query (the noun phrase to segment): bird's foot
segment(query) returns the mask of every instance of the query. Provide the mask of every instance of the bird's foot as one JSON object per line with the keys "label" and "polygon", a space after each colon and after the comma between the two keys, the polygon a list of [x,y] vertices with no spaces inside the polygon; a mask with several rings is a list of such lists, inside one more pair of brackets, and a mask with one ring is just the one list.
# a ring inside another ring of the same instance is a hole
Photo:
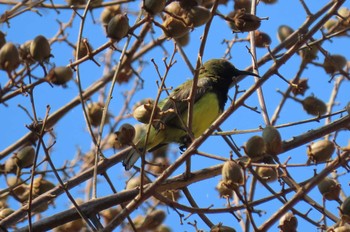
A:
{"label": "bird's foot", "polygon": [[180,148],[181,153],[185,152],[185,150],[189,147],[192,142],[192,141],[189,135],[184,135],[186,136],[182,136],[180,139],[180,145],[179,150]]}
{"label": "bird's foot", "polygon": [[181,154],[185,152],[187,148],[187,145],[183,144],[182,143],[179,147],[180,151]]}

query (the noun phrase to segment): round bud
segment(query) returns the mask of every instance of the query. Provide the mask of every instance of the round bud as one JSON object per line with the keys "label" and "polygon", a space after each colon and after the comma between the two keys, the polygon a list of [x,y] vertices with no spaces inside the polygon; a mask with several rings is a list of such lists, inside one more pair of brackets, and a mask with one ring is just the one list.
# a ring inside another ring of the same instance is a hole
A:
{"label": "round bud", "polygon": [[192,8],[190,8],[188,16],[189,16],[191,22],[194,27],[198,27],[203,25],[207,23],[209,21],[210,17],[210,12],[207,8],[200,6],[195,6]]}
{"label": "round bud", "polygon": [[[150,121],[154,105],[152,102],[148,102],[148,103],[141,105],[135,108],[133,112],[133,117],[140,122],[146,124],[148,124]],[[154,113],[153,120],[158,119],[159,119],[161,110],[160,109],[157,105]]]}
{"label": "round bud", "polygon": [[277,173],[275,169],[271,167],[257,167],[256,171],[259,176],[264,180],[267,182],[273,182],[277,180]]}
{"label": "round bud", "polygon": [[266,152],[266,145],[264,140],[262,137],[255,135],[256,136],[252,136],[246,143],[246,144],[244,148],[246,155],[252,159],[258,159],[262,157]]}
{"label": "round bud", "polygon": [[40,35],[36,37],[35,37],[30,46],[30,54],[32,58],[36,61],[40,63],[45,62],[49,60],[51,53],[50,55],[51,50],[50,45],[48,41],[44,36]]}
{"label": "round bud", "polygon": [[350,223],[350,197],[347,197],[341,205],[340,208],[340,212],[341,218],[344,222],[349,223]]}
{"label": "round bud", "polygon": [[151,14],[154,15],[159,13],[162,12],[165,7],[166,3],[166,0],[143,0],[143,6],[146,11]]}
{"label": "round bud", "polygon": [[127,83],[129,81],[133,74],[133,70],[132,70],[131,66],[127,65],[126,66],[122,68],[118,74],[117,78],[117,82],[118,84]]}
{"label": "round bud", "polygon": [[232,189],[230,189],[228,188],[223,180],[220,180],[216,187],[216,189],[218,192],[220,197],[226,197],[231,198],[233,197],[233,193]]}
{"label": "round bud", "polygon": [[244,8],[246,11],[247,12],[251,12],[251,0],[234,0],[234,10],[236,10]]}
{"label": "round bud", "polygon": [[329,19],[323,26],[325,30],[326,29],[328,31],[333,30],[334,27],[337,26],[337,20],[333,19]]}
{"label": "round bud", "polygon": [[[55,187],[56,186],[52,183],[42,178],[44,177],[41,176],[39,177],[34,179],[32,193],[34,197],[35,198],[49,191]],[[37,213],[43,212],[47,210],[49,205],[49,202],[42,202],[35,210],[35,212],[39,212]]]}
{"label": "round bud", "polygon": [[229,24],[232,30],[236,32],[244,32],[253,31],[259,28],[261,24],[261,19],[256,16],[249,13],[246,13],[246,11],[243,7],[242,9],[235,10],[231,15],[232,15],[232,18],[233,22],[229,22]]}
{"label": "round bud", "polygon": [[308,83],[308,79],[306,78],[300,78],[302,79],[298,79],[296,82],[295,78],[292,83],[297,85],[297,87],[292,88],[292,93],[295,95],[293,96],[300,95],[304,96],[304,95],[307,89],[309,89]]}
{"label": "round bud", "polygon": [[344,30],[348,28],[348,26],[345,26],[337,20],[331,19],[327,21],[324,26],[328,31],[327,34],[336,33],[338,33],[334,36],[337,37],[348,36],[347,30]]}
{"label": "round bud", "polygon": [[64,227],[62,228],[62,232],[65,231],[84,231],[84,229],[88,230],[87,229],[85,225],[85,223],[82,218],[79,218],[79,219],[71,221],[60,226]]}
{"label": "round bud", "polygon": [[147,107],[152,105],[148,104],[143,104],[145,105],[141,105],[134,109],[133,113],[133,117],[138,121],[145,124],[149,123],[150,117],[151,119],[152,107]]}
{"label": "round bud", "polygon": [[324,59],[323,68],[325,69],[326,73],[333,74],[336,72],[338,72],[343,69],[346,65],[347,61],[345,57],[340,55],[330,55],[332,56],[328,56]]}
{"label": "round bud", "polygon": [[83,163],[82,165],[82,169],[89,168],[87,167],[92,167],[94,165],[95,157],[95,153],[92,151],[90,151],[88,152],[84,154],[83,153],[82,159]]}
{"label": "round bud", "polygon": [[103,0],[91,0],[90,8],[92,8],[100,6],[102,4]]}
{"label": "round bud", "polygon": [[9,192],[4,192],[0,194],[0,209],[8,207],[8,203],[7,205],[8,200]]}
{"label": "round bud", "polygon": [[[12,188],[11,195],[17,200],[22,203],[28,200],[29,194],[29,186],[25,183],[19,178],[15,177],[11,177],[7,178],[7,183],[10,188]],[[21,183],[23,184],[20,184]]]}
{"label": "round bud", "polygon": [[0,220],[2,220],[13,213],[14,212],[15,212],[13,209],[9,208],[3,208],[5,209],[1,209],[0,212]]}
{"label": "round bud", "polygon": [[113,220],[114,216],[115,217],[119,214],[121,210],[119,208],[113,207],[114,208],[109,208],[105,210],[101,211],[101,215],[103,218],[106,226],[107,225]]}
{"label": "round bud", "polygon": [[122,145],[130,145],[132,142],[135,136],[136,130],[135,132],[135,128],[131,125],[127,123],[124,123],[119,129],[119,131],[115,132],[116,136],[116,140]]}
{"label": "round bud", "polygon": [[103,26],[107,26],[110,21],[115,15],[120,14],[122,13],[120,9],[120,4],[116,5],[105,7],[101,13],[100,18],[100,20]]}
{"label": "round bud", "polygon": [[338,11],[338,15],[340,16],[337,16],[338,18],[341,23],[341,25],[346,27],[350,26],[350,13],[349,9],[345,7],[341,7]]}
{"label": "round bud", "polygon": [[[264,48],[269,45],[271,44],[271,39],[269,35],[265,33],[258,30],[256,30],[254,31],[255,37],[254,35],[254,40],[256,47],[263,48]],[[249,36],[248,34],[248,38],[249,40]]]}
{"label": "round bud", "polygon": [[51,69],[47,77],[47,80],[51,83],[55,85],[64,85],[70,80],[73,78],[73,72],[71,68],[69,67],[63,66],[59,66],[61,67],[56,67]]}
{"label": "round bud", "polygon": [[227,187],[234,190],[237,186],[243,184],[244,179],[243,176],[243,171],[241,166],[234,161],[232,160],[230,160],[225,162],[222,168],[222,178]]}
{"label": "round bud", "polygon": [[186,10],[181,6],[182,2],[177,1],[173,1],[169,3],[165,8],[166,11],[170,13],[180,17],[185,15],[186,14]]}
{"label": "round bud", "polygon": [[19,166],[19,167],[24,168],[28,168],[32,166],[34,161],[35,155],[35,149],[31,146],[26,146],[24,147],[16,153],[15,157],[19,160],[17,162]]}
{"label": "round bud", "polygon": [[[82,39],[82,43],[81,41],[79,49],[77,56],[77,59],[80,59],[86,56],[87,54],[88,56],[88,51],[92,51],[93,50],[92,46],[88,43],[86,39]],[[76,51],[78,50],[76,50],[78,46],[78,44],[77,44],[73,51],[73,56],[76,57]]]}
{"label": "round bud", "polygon": [[121,149],[122,147],[116,140],[117,136],[114,132],[109,134],[108,134],[104,140],[105,141],[107,142],[104,145],[103,149],[111,149],[109,148],[117,149]]}
{"label": "round bud", "polygon": [[86,4],[86,0],[65,0],[69,6],[73,6],[84,5]]}
{"label": "round bud", "polygon": [[18,67],[20,63],[20,59],[18,50],[16,46],[12,43],[8,42],[2,46],[0,50],[0,69],[8,72],[12,72],[14,70]]}
{"label": "round bud", "polygon": [[39,196],[49,191],[55,187],[55,185],[49,181],[45,180],[42,176],[39,177],[34,179],[33,184],[33,193],[35,196]]}
{"label": "round bud", "polygon": [[[88,112],[87,112],[89,120],[92,126],[96,127],[100,126],[100,125],[102,118],[104,105],[101,103],[97,102],[93,102],[93,103],[88,104],[87,109],[88,107]],[[108,116],[105,121],[105,124],[108,123]]]}
{"label": "round bud", "polygon": [[0,33],[0,50],[1,48],[1,47],[5,45],[6,44],[6,40],[5,35],[1,30]]}
{"label": "round bud", "polygon": [[279,225],[278,227],[280,228],[281,232],[296,232],[297,230],[298,223],[297,219],[292,212],[288,212],[281,217],[283,218],[280,218]]}
{"label": "round bud", "polygon": [[138,107],[145,104],[152,104],[152,105],[154,104],[154,100],[151,98],[145,98],[139,101],[134,104],[132,110],[133,108],[133,111]]}
{"label": "round bud", "polygon": [[188,44],[190,40],[190,34],[189,32],[184,35],[178,38],[176,38],[176,40],[177,44],[178,44],[183,47],[187,45],[188,45]]}
{"label": "round bud", "polygon": [[335,150],[335,146],[334,143],[328,140],[320,140],[316,142],[311,144],[307,149],[307,154],[310,160],[316,163],[328,161],[331,157]]}
{"label": "round bud", "polygon": [[210,232],[235,232],[237,231],[233,228],[226,226],[222,225],[222,223],[217,224],[219,225],[215,225],[211,227]]}
{"label": "round bud", "polygon": [[[294,30],[290,27],[286,25],[281,25],[278,29],[278,31],[277,36],[280,42],[284,42],[290,35],[294,33]],[[285,48],[289,49],[290,48],[297,42],[298,38],[296,36],[294,39],[290,40],[290,42],[286,44],[285,43]]]}
{"label": "round bud", "polygon": [[[128,190],[140,187],[141,185],[141,180],[140,176],[134,176],[134,177],[130,179],[126,185],[125,189]],[[143,184],[148,184],[149,182],[150,181],[146,178],[143,178]]]}
{"label": "round bud", "polygon": [[332,227],[332,229],[328,229],[328,231],[337,232],[350,232],[350,225],[348,224],[344,224],[346,225],[340,226],[338,227],[333,229]]}
{"label": "round bud", "polygon": [[183,36],[190,31],[189,30],[189,29],[184,22],[170,16],[167,16],[164,21],[162,25],[163,25],[164,32],[166,36],[174,38],[178,38]]}
{"label": "round bud", "polygon": [[126,14],[116,14],[109,22],[107,28],[107,36],[111,38],[112,39],[119,41],[120,40],[128,34],[129,30],[129,20]]}
{"label": "round bud", "polygon": [[276,0],[261,0],[261,2],[264,2],[266,4],[274,4],[278,1]]}
{"label": "round bud", "polygon": [[[199,6],[200,5],[201,5],[207,8],[211,8],[213,5],[215,1],[216,0],[197,0]],[[218,4],[225,5],[228,3],[228,0],[218,0]]]}
{"label": "round bud", "polygon": [[18,52],[19,50],[19,55],[22,61],[22,62],[26,62],[30,64],[36,63],[35,62],[31,57],[30,52],[30,48],[32,41],[33,40],[29,40],[20,45]]}
{"label": "round bud", "polygon": [[337,227],[338,228],[333,229],[334,232],[350,232],[350,226],[347,224],[345,224],[345,225]]}
{"label": "round bud", "polygon": [[168,37],[177,38],[181,37],[188,33],[192,24],[190,17],[191,16],[188,10],[184,9],[179,1],[173,1],[165,7],[165,10],[173,15],[176,15],[177,17],[183,19],[181,20],[177,19],[173,17],[169,14],[166,14],[165,17],[163,24],[162,23],[164,32]]}
{"label": "round bud", "polygon": [[272,155],[276,155],[282,152],[282,140],[281,136],[279,132],[275,127],[271,126],[266,126],[263,131],[262,136],[263,139],[266,145],[266,151],[267,153]]}
{"label": "round bud", "polygon": [[20,169],[20,167],[18,166],[16,158],[13,156],[11,157],[9,157],[5,162],[4,168],[6,173],[18,173],[18,172]]}
{"label": "round bud", "polygon": [[[141,186],[141,180],[140,176],[135,176],[129,180],[126,185],[126,190],[130,190]],[[149,183],[149,180],[146,178],[142,179],[144,180],[144,185]]]}
{"label": "round bud", "polygon": [[327,177],[321,181],[318,185],[318,189],[325,199],[330,200],[339,200],[339,196],[341,189],[340,185],[334,180]]}
{"label": "round bud", "polygon": [[319,99],[313,96],[310,96],[302,100],[302,105],[304,109],[308,114],[316,116],[324,115],[327,111],[327,107],[325,103]]}
{"label": "round bud", "polygon": [[147,214],[143,222],[140,227],[143,230],[151,230],[155,229],[162,224],[166,217],[166,215],[164,211],[162,210],[155,210]]}
{"label": "round bud", "polygon": [[157,227],[155,231],[158,232],[172,232],[172,231],[168,226],[164,225],[161,225]]}
{"label": "round bud", "polygon": [[16,173],[22,169],[23,168],[28,168],[32,166],[33,164],[34,159],[35,155],[35,149],[31,146],[25,146],[16,153],[5,162],[5,171],[7,172],[11,172]]}
{"label": "round bud", "polygon": [[306,47],[301,50],[300,50],[298,54],[300,55],[304,62],[310,62],[317,58],[317,54],[319,50],[316,45],[313,45]]}
{"label": "round bud", "polygon": [[[133,225],[134,223],[135,228],[139,230],[141,225],[143,222],[145,218],[145,217],[141,215],[137,215],[133,220]],[[132,227],[128,225],[130,228]]]}

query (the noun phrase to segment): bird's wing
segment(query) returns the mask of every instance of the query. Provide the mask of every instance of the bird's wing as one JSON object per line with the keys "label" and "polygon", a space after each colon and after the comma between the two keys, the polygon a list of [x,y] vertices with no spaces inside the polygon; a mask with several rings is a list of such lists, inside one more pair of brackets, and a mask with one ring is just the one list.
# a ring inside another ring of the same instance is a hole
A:
{"label": "bird's wing", "polygon": [[[173,90],[169,96],[158,104],[163,112],[173,108],[176,113],[167,113],[162,116],[159,123],[154,124],[155,129],[159,130],[163,126],[169,126],[182,128],[180,121],[178,119],[178,115],[182,115],[188,108],[188,101],[187,101],[192,89],[192,85],[193,81],[189,80]],[[196,91],[194,98],[194,104],[206,93],[212,90],[212,85],[210,77],[203,77],[198,79]]]}

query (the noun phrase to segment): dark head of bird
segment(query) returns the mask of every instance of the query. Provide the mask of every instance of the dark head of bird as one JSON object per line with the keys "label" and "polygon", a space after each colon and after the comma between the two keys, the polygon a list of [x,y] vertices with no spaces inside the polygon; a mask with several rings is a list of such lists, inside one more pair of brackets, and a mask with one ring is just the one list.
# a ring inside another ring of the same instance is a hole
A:
{"label": "dark head of bird", "polygon": [[221,84],[224,84],[229,86],[234,82],[236,77],[243,75],[250,75],[259,77],[257,74],[250,72],[236,69],[234,65],[233,65],[228,61],[224,59],[212,59],[204,63],[203,67],[200,71],[200,73],[199,77],[209,76],[214,79]]}

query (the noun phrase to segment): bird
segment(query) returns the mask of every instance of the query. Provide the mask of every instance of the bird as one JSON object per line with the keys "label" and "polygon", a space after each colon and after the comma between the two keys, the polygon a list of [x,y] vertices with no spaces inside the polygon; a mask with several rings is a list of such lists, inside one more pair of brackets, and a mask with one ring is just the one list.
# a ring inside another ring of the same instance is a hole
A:
{"label": "bird", "polygon": [[[194,95],[194,102],[192,116],[192,123],[191,127],[194,138],[198,138],[221,114],[224,110],[225,104],[228,99],[228,93],[229,89],[235,82],[237,77],[243,75],[259,76],[254,73],[236,69],[234,65],[225,59],[211,59],[203,64],[199,72],[196,91]],[[146,145],[146,135],[142,136],[140,140],[135,142],[135,146],[128,153],[123,160],[123,165],[127,171],[132,168],[143,152],[151,152],[161,147],[170,143],[176,143],[187,146],[189,138],[187,131],[185,127],[188,115],[188,99],[192,90],[193,81],[192,79],[185,82],[176,88],[163,100],[158,103],[158,106],[162,112],[168,112],[160,116],[156,122],[152,123]]]}

